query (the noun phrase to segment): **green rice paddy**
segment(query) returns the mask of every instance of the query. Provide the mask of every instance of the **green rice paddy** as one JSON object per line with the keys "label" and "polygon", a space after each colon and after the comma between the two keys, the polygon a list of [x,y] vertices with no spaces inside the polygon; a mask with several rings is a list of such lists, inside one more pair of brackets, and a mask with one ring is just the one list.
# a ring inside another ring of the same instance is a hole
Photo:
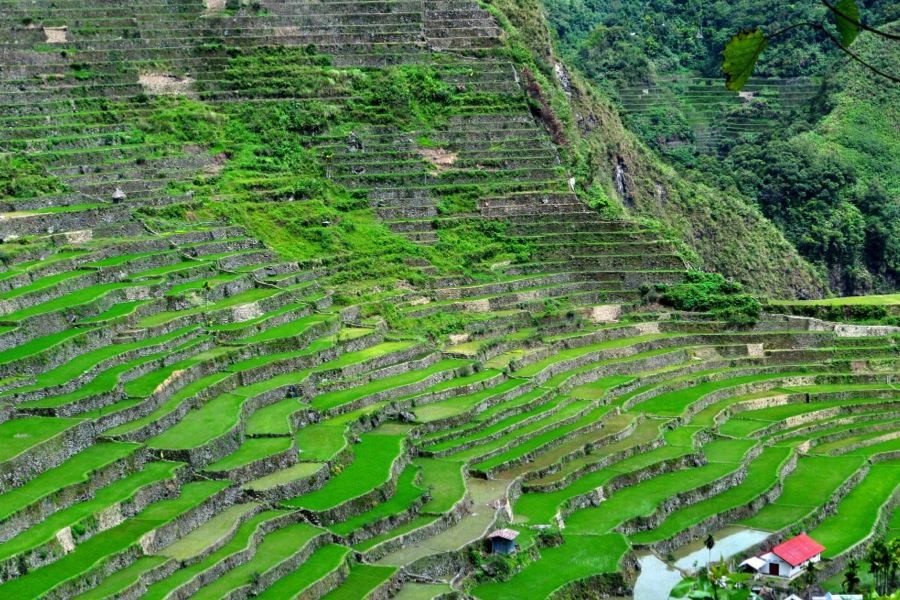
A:
{"label": "green rice paddy", "polygon": [[[476,3],[448,8],[305,3],[180,3],[176,11],[153,4],[83,6],[37,1],[0,12],[16,68],[0,65],[1,180],[13,155],[35,189],[2,198],[0,286],[0,598],[237,598],[357,600],[388,597],[415,600],[465,593],[482,600],[575,597],[632,564],[636,552],[675,553],[668,540],[719,534],[711,524],[752,527],[779,539],[803,523],[836,560],[884,529],[896,536],[897,423],[898,332],[883,329],[842,332],[818,323],[763,314],[757,325],[731,326],[715,314],[681,312],[642,303],[641,289],[685,281],[688,264],[664,229],[620,215],[600,215],[570,191],[568,156],[534,115],[519,76],[533,61],[506,42],[523,37],[506,21]],[[491,571],[484,536],[504,526],[518,531],[519,552],[503,582]],[[808,303],[886,313],[899,299],[894,294]],[[552,81],[536,84],[557,112],[568,106]],[[456,556],[472,562],[461,578]]]}

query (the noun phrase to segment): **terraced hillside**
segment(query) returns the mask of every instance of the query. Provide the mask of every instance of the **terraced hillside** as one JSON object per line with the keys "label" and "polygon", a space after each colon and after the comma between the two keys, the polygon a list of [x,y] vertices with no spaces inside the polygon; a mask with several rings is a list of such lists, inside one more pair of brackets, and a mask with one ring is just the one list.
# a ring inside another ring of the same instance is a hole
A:
{"label": "terraced hillside", "polygon": [[794,111],[806,109],[821,91],[821,81],[815,78],[802,77],[785,79],[767,78],[752,78],[739,96],[723,88],[718,80],[687,77],[670,79],[655,86],[630,86],[619,91],[625,114],[640,115],[675,106],[683,114],[693,135],[692,142],[699,152],[714,152],[723,140],[736,139],[745,134],[772,131],[784,117]]}
{"label": "terraced hillside", "polygon": [[[706,314],[683,314],[641,305],[641,285],[683,281],[686,267],[673,242],[642,222],[603,220],[572,193],[541,98],[491,13],[468,0],[198,2],[174,0],[138,4],[2,0],[0,44],[0,162],[4,195],[0,223],[0,598],[431,598],[466,592],[485,599],[629,593],[639,551],[666,551],[731,523],[764,530],[772,542],[801,525],[826,544],[832,571],[887,525],[897,500],[897,331],[773,315],[736,330]],[[485,532],[505,524],[518,530],[520,551],[506,572],[482,552]]]}

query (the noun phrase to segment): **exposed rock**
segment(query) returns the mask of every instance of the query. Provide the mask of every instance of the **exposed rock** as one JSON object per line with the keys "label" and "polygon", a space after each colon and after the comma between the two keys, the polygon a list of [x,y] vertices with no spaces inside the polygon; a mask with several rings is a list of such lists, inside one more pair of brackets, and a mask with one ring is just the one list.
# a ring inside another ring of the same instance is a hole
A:
{"label": "exposed rock", "polygon": [[145,93],[152,96],[171,95],[192,96],[194,80],[190,77],[157,72],[146,72],[139,75],[139,83],[144,89]]}
{"label": "exposed rock", "polygon": [[235,322],[241,322],[250,320],[262,316],[264,313],[257,302],[254,302],[237,306],[232,309],[232,320]]}
{"label": "exposed rock", "polygon": [[43,27],[43,30],[45,37],[47,43],[56,44],[66,43],[67,41],[68,26],[61,26],[59,27]]}
{"label": "exposed rock", "polygon": [[83,244],[89,242],[93,239],[93,230],[89,229],[81,230],[65,232],[64,235],[67,243],[76,244]]}
{"label": "exposed rock", "polygon": [[601,305],[595,306],[590,309],[590,319],[596,323],[609,323],[618,322],[621,317],[622,311],[621,305],[615,304],[611,304],[607,305]]}
{"label": "exposed rock", "polygon": [[418,151],[425,161],[434,167],[437,172],[443,171],[449,168],[454,164],[458,157],[458,153],[449,151],[442,148],[419,148]]}
{"label": "exposed rock", "polygon": [[753,358],[761,358],[765,356],[764,345],[765,344],[759,343],[755,344],[747,344],[747,356]]}
{"label": "exposed rock", "polygon": [[65,553],[72,552],[77,547],[70,527],[67,526],[56,533],[56,539],[59,543]]}

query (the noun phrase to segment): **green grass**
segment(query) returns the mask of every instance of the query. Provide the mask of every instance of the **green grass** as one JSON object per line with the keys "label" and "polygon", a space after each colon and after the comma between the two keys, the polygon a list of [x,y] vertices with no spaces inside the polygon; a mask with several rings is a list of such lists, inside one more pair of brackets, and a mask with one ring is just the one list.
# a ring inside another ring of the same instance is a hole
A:
{"label": "green grass", "polygon": [[870,534],[878,521],[882,508],[900,488],[900,459],[873,464],[868,474],[838,505],[836,514],[830,515],[817,527],[808,534],[826,547],[823,557],[833,558],[849,549]]}
{"label": "green grass", "polygon": [[212,325],[209,329],[214,332],[230,332],[239,331],[251,328],[279,316],[295,311],[308,309],[307,304],[303,302],[292,302],[254,318],[238,322]]}
{"label": "green grass", "polygon": [[421,498],[425,490],[415,483],[419,470],[413,464],[404,469],[398,478],[396,491],[390,498],[367,511],[336,524],[329,526],[329,530],[338,535],[345,536],[368,525],[398,514],[408,510],[417,499]]}
{"label": "green grass", "polygon": [[138,323],[138,327],[150,328],[165,324],[179,317],[197,315],[226,309],[266,299],[284,291],[272,288],[254,288],[244,292],[213,302],[181,311],[166,311],[154,314],[144,318]]}
{"label": "green grass", "polygon": [[[551,416],[559,406],[563,412],[568,407],[562,406],[569,398],[562,396],[557,396],[526,411],[517,412],[490,425],[482,424],[482,420],[485,420],[491,416],[486,414],[508,409],[510,403],[502,403],[488,410],[458,429],[461,433],[443,441],[430,445],[427,449],[431,452],[443,452],[454,449],[469,443],[479,443],[487,441],[493,435],[514,429],[523,421],[540,416],[546,413]],[[536,400],[549,391],[539,388],[533,391],[518,397],[513,401],[517,404],[519,399],[523,399],[523,404]],[[437,433],[449,433],[444,430]]]}
{"label": "green grass", "polygon": [[303,508],[315,511],[326,510],[365,493],[384,483],[389,479],[392,466],[402,453],[404,445],[404,435],[381,435],[375,432],[360,436],[360,443],[354,446],[354,461],[340,473],[332,478],[320,489],[288,500],[283,504],[292,508]]}
{"label": "green grass", "polygon": [[79,544],[76,550],[48,565],[30,572],[26,575],[9,581],[0,586],[0,596],[12,598],[24,598],[39,597],[65,581],[98,566],[102,561],[123,551],[138,541],[141,537],[200,504],[214,494],[228,486],[228,482],[203,481],[185,484],[177,498],[156,502],[134,517]]}
{"label": "green grass", "polygon": [[461,414],[472,409],[485,400],[508,392],[525,385],[528,381],[521,379],[509,379],[491,387],[468,395],[458,396],[442,401],[418,407],[413,411],[421,422],[429,422]]}
{"label": "green grass", "polygon": [[332,316],[314,314],[294,320],[278,326],[267,329],[257,334],[246,337],[240,339],[241,342],[249,344],[255,343],[259,343],[287,338],[301,335],[315,325],[333,320]]}
{"label": "green grass", "polygon": [[[501,465],[510,460],[522,457],[529,452],[537,449],[547,442],[558,438],[579,428],[579,427],[598,420],[609,411],[609,407],[604,406],[590,411],[573,423],[563,424],[564,420],[574,418],[591,407],[591,402],[583,400],[576,400],[564,406],[558,411],[522,427],[517,428],[496,439],[449,455],[453,459],[475,461],[489,452],[498,451],[513,446],[494,457],[474,464],[476,468],[487,470]],[[544,429],[550,429],[543,433],[539,433]]]}
{"label": "green grass", "polygon": [[149,586],[143,597],[146,600],[163,600],[171,592],[224,559],[250,547],[252,537],[261,527],[266,522],[286,514],[281,511],[269,510],[255,516],[240,525],[231,539],[220,548],[200,561],[189,566],[183,567],[170,575]]}
{"label": "green grass", "polygon": [[[295,373],[289,373],[249,385],[237,388],[229,393],[221,394],[198,409],[190,412],[176,425],[147,442],[152,447],[162,449],[185,449],[198,447],[225,434],[239,422],[242,407],[248,398],[283,385],[295,384],[303,380],[309,373],[345,367],[409,348],[416,344],[411,341],[385,342],[359,351],[348,353],[311,369]],[[232,365],[229,370],[233,372],[241,372],[260,366],[260,359],[249,359]],[[278,355],[270,355],[262,358],[262,364],[273,362]],[[163,407],[173,407],[178,405],[170,400]],[[300,353],[310,353],[312,349],[308,348]]]}
{"label": "green grass", "polygon": [[69,486],[88,482],[93,474],[104,467],[134,453],[141,445],[130,443],[106,442],[96,444],[69,458],[66,462],[31,479],[22,486],[0,495],[0,522],[12,514],[35,503],[53,493]]}
{"label": "green grass", "polygon": [[749,375],[702,383],[683,389],[658,395],[638,404],[634,408],[648,413],[663,416],[680,416],[687,407],[701,399],[705,395],[721,390],[743,385],[774,380],[801,374],[797,372],[786,372],[784,373],[766,373]]}
{"label": "green grass", "polygon": [[439,517],[428,515],[421,515],[404,524],[389,530],[384,533],[354,545],[354,549],[361,552],[364,552],[387,540],[392,539],[409,532],[425,526],[436,521]]}
{"label": "green grass", "polygon": [[40,278],[26,285],[16,287],[6,292],[0,293],[0,300],[7,300],[43,290],[61,283],[70,279],[87,275],[88,271],[72,270],[68,270],[60,273]]}
{"label": "green grass", "polygon": [[671,513],[664,522],[654,529],[631,536],[631,542],[646,544],[669,539],[685,529],[701,522],[705,519],[734,508],[748,504],[753,500],[773,487],[777,483],[779,470],[791,454],[790,448],[773,446],[765,449],[759,457],[750,463],[745,480],[736,486],[704,500]]}
{"label": "green grass", "polygon": [[884,401],[876,398],[856,398],[851,399],[805,403],[792,403],[743,413],[738,417],[730,420],[718,429],[723,435],[738,436],[748,436],[774,424],[783,422],[789,418],[832,408],[871,403],[876,405]]}
{"label": "green grass", "polygon": [[167,562],[166,556],[142,556],[130,565],[116,571],[111,575],[103,580],[97,587],[75,597],[78,600],[104,600],[110,597],[114,597],[129,586],[137,582],[143,574]]}
{"label": "green grass", "polygon": [[199,260],[184,260],[184,261],[172,264],[151,268],[131,274],[132,279],[154,278],[165,277],[184,270],[195,268],[206,265],[211,265],[210,262]]}
{"label": "green grass", "polygon": [[[629,519],[652,514],[662,502],[673,495],[691,490],[712,482],[736,470],[742,457],[753,444],[745,440],[718,440],[710,443],[705,450],[710,462],[701,467],[667,473],[617,491],[598,508],[587,508],[576,511],[566,520],[567,526],[578,532],[601,534],[608,532]],[[726,462],[719,462],[714,459],[724,459]]]}
{"label": "green grass", "polygon": [[628,549],[628,545],[624,537],[618,534],[600,535],[586,535],[566,534],[564,543],[557,547],[540,549],[541,558],[527,566],[505,583],[484,583],[474,587],[474,595],[481,600],[537,600],[547,598],[555,591],[568,584],[593,575],[617,572],[620,560]]}
{"label": "green grass", "polygon": [[452,588],[447,584],[424,584],[408,583],[403,586],[395,597],[395,600],[433,600],[434,598],[441,597],[446,594],[452,593]]}
{"label": "green grass", "polygon": [[322,597],[322,600],[359,600],[365,598],[373,591],[392,577],[397,571],[396,567],[389,567],[354,563],[346,580],[338,587]]}
{"label": "green grass", "polygon": [[463,464],[459,462],[425,458],[416,458],[413,463],[421,469],[422,477],[422,486],[430,491],[431,498],[422,508],[422,512],[437,513],[445,513],[454,507],[464,496],[466,492],[466,487],[462,469]]}
{"label": "green grass", "polygon": [[895,305],[900,304],[900,294],[887,294],[883,295],[851,296],[811,300],[773,300],[769,303],[776,305],[807,305],[830,306],[857,305]]}
{"label": "green grass", "polygon": [[546,358],[531,364],[518,370],[514,374],[520,377],[530,377],[536,375],[548,367],[561,362],[581,357],[599,351],[623,348],[672,336],[665,334],[650,334],[635,337],[616,339],[578,347],[565,349],[559,351]]}
{"label": "green grass", "polygon": [[349,548],[335,544],[330,544],[316,550],[308,560],[295,570],[275,582],[256,597],[262,600],[288,600],[296,597],[304,590],[317,581],[338,568],[347,560],[351,552]]}
{"label": "green grass", "polygon": [[67,418],[25,416],[0,423],[0,462],[7,461],[34,447],[39,445],[59,435],[81,423],[84,419],[74,418]]}
{"label": "green grass", "polygon": [[[500,454],[474,464],[473,468],[486,472],[504,465],[512,461],[524,459],[529,453],[536,451],[545,445],[575,432],[602,419],[612,408],[604,405],[591,410],[571,423],[558,425],[547,431],[525,440]],[[558,414],[530,425],[525,428],[513,432],[507,436],[507,442],[517,439],[520,432],[536,431],[542,424],[553,425],[558,419],[575,416],[590,405],[588,401],[575,401]],[[490,447],[493,443],[485,447]]]}
{"label": "green grass", "polygon": [[[866,445],[882,436],[890,435],[894,434],[892,430],[883,429],[881,430],[871,431],[816,445],[810,452],[814,454],[841,454],[843,450],[850,446],[857,444],[865,444],[861,449],[866,451]],[[890,424],[895,428],[900,426],[900,421],[886,421],[885,424]]]}
{"label": "green grass", "polygon": [[248,503],[246,504],[237,504],[227,507],[201,526],[195,529],[174,543],[164,548],[160,553],[163,556],[183,561],[199,556],[202,552],[228,535],[240,519],[252,511],[258,508],[258,504]]}
{"label": "green grass", "polygon": [[[25,408],[57,408],[83,400],[92,396],[112,392],[128,373],[135,369],[150,363],[164,359],[173,353],[180,352],[190,353],[208,340],[207,336],[197,336],[178,346],[121,363],[97,373],[95,377],[80,387],[71,392],[55,396],[47,396],[34,400],[23,402],[21,406]],[[120,403],[116,403],[111,407],[99,407],[82,415],[87,418],[95,418],[116,410]]]}
{"label": "green grass", "polygon": [[0,365],[6,364],[34,356],[49,349],[80,336],[85,336],[93,331],[92,329],[84,329],[72,328],[57,333],[51,334],[33,339],[25,343],[0,352]]}
{"label": "green grass", "polygon": [[78,324],[95,324],[107,322],[133,314],[137,309],[150,303],[150,300],[136,300],[117,303],[108,309],[93,317],[82,319]]}
{"label": "green grass", "polygon": [[[0,281],[4,280],[17,275],[30,272],[37,268],[44,267],[48,267],[59,262],[81,256],[87,253],[87,250],[80,249],[78,250],[62,250],[48,256],[41,260],[28,261],[14,265],[7,266],[6,270],[0,274]],[[20,293],[19,290],[26,286],[22,286],[10,291]],[[84,274],[77,271],[65,271],[67,273]]]}
{"label": "green grass", "polygon": [[245,489],[262,491],[270,489],[278,485],[292,482],[300,479],[304,479],[317,473],[324,465],[324,463],[308,462],[301,462],[285,469],[279,470],[271,474],[252,481],[244,486]]}
{"label": "green grass", "polygon": [[179,423],[147,441],[148,446],[152,448],[173,450],[178,449],[188,449],[198,447],[228,432],[238,421],[241,409],[247,398],[231,393],[224,393],[211,400],[198,409],[190,411]]}
{"label": "green grass", "polygon": [[216,580],[198,590],[192,597],[198,600],[209,600],[218,599],[235,589],[249,584],[254,580],[255,574],[263,573],[287,559],[320,534],[321,530],[311,525],[304,523],[296,523],[275,530],[269,533],[262,539],[252,559],[226,572]]}
{"label": "green grass", "polygon": [[[650,442],[661,436],[661,420],[648,419],[638,424],[631,434],[623,439],[609,443],[584,456],[574,459],[561,466],[557,471],[535,481],[535,483],[548,484],[558,482],[573,474],[578,473],[579,469],[588,468],[598,462],[616,454]],[[606,423],[611,426],[617,425],[620,420],[613,418]],[[625,414],[621,417],[629,417],[625,423],[630,425],[633,421],[633,416]],[[605,434],[606,425],[599,432]]]}
{"label": "green grass", "polygon": [[210,360],[224,355],[231,351],[227,348],[215,348],[210,350],[179,361],[136,378],[125,384],[124,389],[126,394],[131,397],[145,398],[151,395],[156,388],[177,371],[184,370],[205,360]]}
{"label": "green grass", "polygon": [[247,421],[245,430],[247,435],[287,435],[291,433],[291,416],[302,409],[304,405],[296,398],[287,398],[283,400],[262,408],[253,413]]}
{"label": "green grass", "polygon": [[99,364],[122,355],[126,353],[163,345],[197,330],[197,326],[189,326],[174,331],[162,336],[121,344],[108,344],[91,351],[80,354],[75,358],[37,376],[33,385],[15,389],[17,393],[33,391],[56,385],[64,384],[88,372]]}
{"label": "green grass", "polygon": [[[139,286],[133,283],[111,283],[99,284],[58,297],[53,299],[15,312],[3,317],[5,321],[20,322],[29,318],[60,310],[84,305],[94,301],[114,291]],[[158,284],[162,280],[148,280],[141,282],[140,286],[148,286]]]}
{"label": "green grass", "polygon": [[533,524],[549,524],[560,507],[571,498],[591,492],[611,479],[624,473],[631,473],[666,460],[680,457],[691,452],[691,447],[679,446],[670,444],[616,463],[609,467],[588,473],[562,489],[554,492],[524,494],[516,501],[514,512],[518,519]]}
{"label": "green grass", "polygon": [[880,454],[897,452],[900,451],[900,438],[894,438],[896,439],[891,439],[867,446],[845,453],[846,456],[861,457],[867,458]]}
{"label": "green grass", "polygon": [[153,251],[149,252],[133,253],[115,255],[107,258],[87,263],[83,266],[90,267],[106,267],[119,266],[129,262],[138,260],[154,256],[158,257],[169,256],[173,258],[177,258],[177,254],[173,251]]}
{"label": "green grass", "polygon": [[900,537],[900,510],[895,508],[888,525],[886,538],[890,539],[895,539]]}
{"label": "green grass", "polygon": [[178,296],[191,291],[199,291],[207,289],[213,289],[225,283],[229,283],[238,279],[240,275],[233,273],[218,273],[207,278],[190,281],[183,283],[174,285],[167,290],[166,296]]}
{"label": "green grass", "polygon": [[133,498],[134,494],[148,485],[172,479],[183,463],[167,462],[152,462],[147,464],[140,470],[114,482],[98,490],[92,499],[74,504],[49,516],[39,523],[0,545],[0,560],[9,558],[51,540],[60,529],[71,526],[95,515],[113,504]]}
{"label": "green grass", "polygon": [[290,437],[266,437],[262,438],[247,438],[235,452],[207,466],[204,470],[212,472],[225,471],[247,465],[267,457],[286,451],[291,447],[292,441]]}
{"label": "green grass", "polygon": [[321,461],[329,461],[348,444],[345,435],[345,426],[331,424],[328,420],[321,423],[307,426],[298,430],[296,437],[298,450],[302,460]]}
{"label": "green grass", "polygon": [[799,459],[796,469],[786,478],[782,494],[773,502],[763,507],[755,516],[743,520],[739,523],[748,527],[771,531],[775,531],[789,526],[831,498],[839,486],[863,465],[863,459],[854,457],[832,457],[804,456]]}
{"label": "green grass", "polygon": [[227,378],[230,374],[226,372],[216,372],[186,385],[173,395],[157,409],[146,416],[124,424],[110,430],[106,433],[111,436],[124,435],[152,423],[177,409],[182,402],[206,388],[211,386]]}
{"label": "green grass", "polygon": [[350,403],[363,397],[421,381],[435,374],[460,368],[467,365],[472,365],[471,361],[456,359],[443,359],[423,369],[407,371],[397,375],[374,380],[365,384],[319,395],[312,399],[311,403],[314,408],[324,411]]}

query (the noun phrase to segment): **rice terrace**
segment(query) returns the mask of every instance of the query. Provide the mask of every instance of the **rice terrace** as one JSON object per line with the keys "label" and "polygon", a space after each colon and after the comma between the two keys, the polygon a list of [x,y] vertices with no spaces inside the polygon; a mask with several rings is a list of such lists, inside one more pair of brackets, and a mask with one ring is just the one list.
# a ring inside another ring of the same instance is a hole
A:
{"label": "rice terrace", "polygon": [[[570,63],[558,25],[535,0],[93,0],[0,0],[0,599],[148,599],[499,600],[687,597],[721,580],[720,598],[804,598],[850,591],[845,574],[858,572],[859,594],[894,592],[900,561],[900,296],[890,268],[858,267],[852,283],[839,264],[822,263],[738,188],[719,189],[638,138],[618,111],[660,110],[678,85],[632,83],[623,109]],[[801,92],[777,74],[752,89],[779,89],[785,106],[747,125],[747,135],[770,135],[826,87],[822,73],[800,73]],[[691,73],[678,79],[699,106],[709,85],[727,107],[759,99],[726,92],[719,81]],[[855,186],[883,179],[884,206],[897,206],[897,153],[891,172],[868,166],[854,170]],[[702,139],[705,156],[743,129],[731,125]],[[691,127],[707,130],[720,118],[709,103]],[[900,209],[885,230],[885,249],[900,235]]]}

